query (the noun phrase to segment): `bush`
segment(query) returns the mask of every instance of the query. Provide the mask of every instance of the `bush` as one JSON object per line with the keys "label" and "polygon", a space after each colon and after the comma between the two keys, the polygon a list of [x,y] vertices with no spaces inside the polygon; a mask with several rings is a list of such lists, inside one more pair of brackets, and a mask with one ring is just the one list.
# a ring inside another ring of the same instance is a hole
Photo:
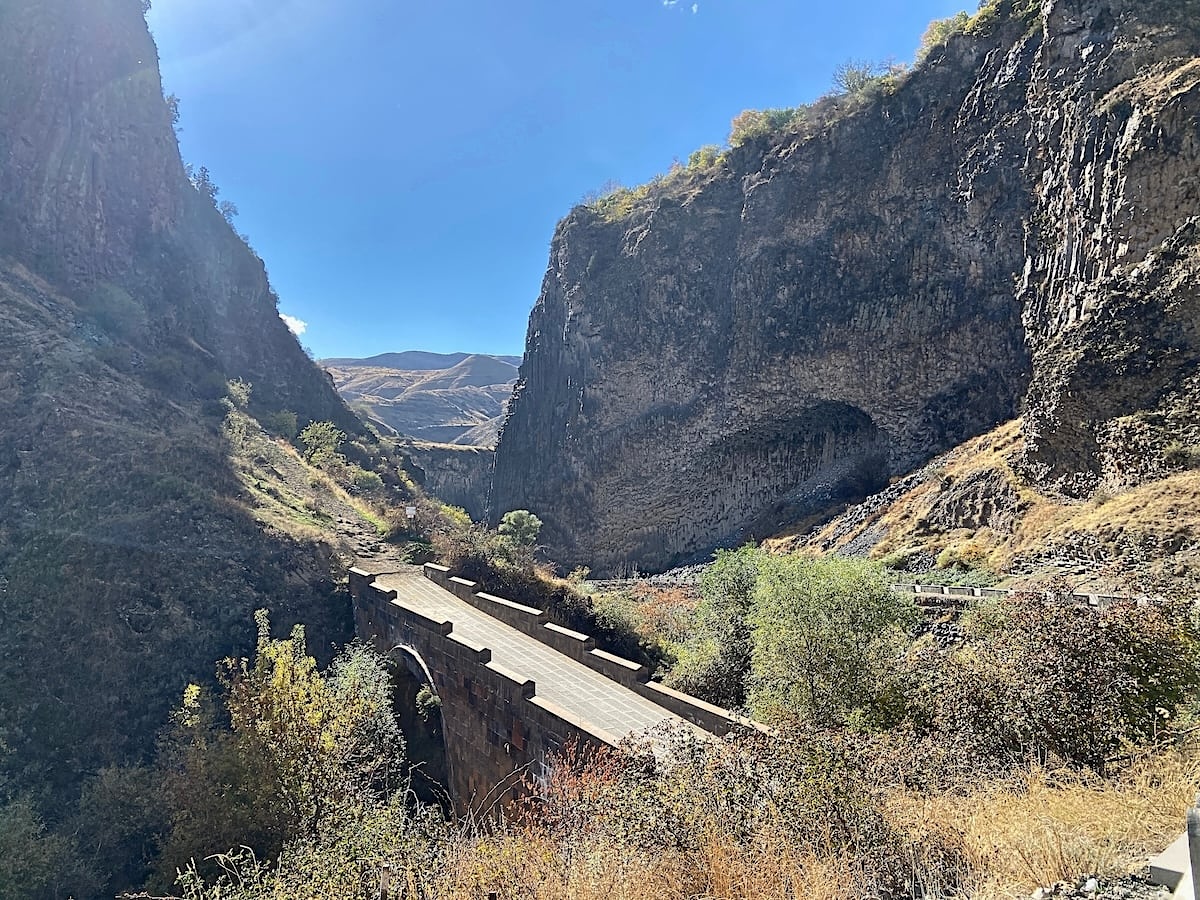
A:
{"label": "bush", "polygon": [[270,433],[288,440],[296,439],[298,428],[298,418],[295,412],[288,410],[281,410],[267,415],[263,423],[266,430]]}
{"label": "bush", "polygon": [[745,110],[732,120],[728,143],[733,147],[737,147],[749,141],[779,132],[791,124],[804,118],[806,111],[804,106],[794,108],[775,108],[763,110]]}
{"label": "bush", "polygon": [[971,20],[970,15],[963,10],[954,16],[948,18],[935,20],[930,23],[921,39],[921,43],[916,55],[916,63],[920,63],[934,50],[945,45],[952,36],[964,32]]}
{"label": "bush", "polygon": [[1045,593],[1020,595],[981,611],[968,643],[951,655],[936,659],[920,676],[930,712],[927,719],[941,743],[951,743],[1002,766],[1032,755],[1045,760],[1052,757],[1103,774],[1110,758],[1126,747],[1152,744],[1168,732],[1176,714],[1200,686],[1200,636],[1185,604],[1120,601],[1098,612],[1072,596],[1068,585]]}
{"label": "bush", "polygon": [[687,166],[688,170],[699,171],[714,167],[724,158],[720,147],[711,144],[700,147],[689,155]]}
{"label": "bush", "polygon": [[881,67],[874,63],[850,60],[843,63],[835,68],[833,78],[833,84],[835,92],[853,97],[862,94],[871,86],[881,80],[882,74]]}
{"label": "bush", "polygon": [[390,674],[382,658],[361,643],[348,646],[323,673],[306,650],[303,626],[297,626],[287,640],[271,640],[266,611],[257,612],[258,642],[254,660],[225,659],[218,671],[224,690],[215,700],[194,684],[187,688],[162,752],[164,796],[172,818],[160,865],[166,884],[185,862],[246,843],[262,858],[274,856],[287,838],[309,837],[350,822],[365,808],[381,802],[402,784],[403,741],[393,711]]}
{"label": "bush", "polygon": [[1173,441],[1163,449],[1163,460],[1166,466],[1175,469],[1200,469],[1200,446],[1194,445],[1186,445],[1179,441]]}
{"label": "bush", "polygon": [[312,422],[301,431],[299,437],[304,449],[304,455],[311,462],[317,464],[332,459],[347,436],[331,422],[323,421],[321,422]]}
{"label": "bush", "polygon": [[252,385],[244,380],[238,379],[232,379],[227,382],[227,395],[231,401],[238,409],[246,410],[249,405],[252,389]]}
{"label": "bush", "polygon": [[696,610],[693,634],[681,650],[670,680],[672,686],[726,708],[735,709],[743,707],[746,703],[755,640],[750,620],[754,607],[759,575],[767,556],[750,544],[735,551],[718,551],[713,564],[706,569],[701,579],[701,601]]}
{"label": "bush", "polygon": [[893,714],[890,708],[896,687],[893,674],[917,614],[911,599],[892,593],[880,565],[860,560],[762,556],[751,622],[755,633],[749,701],[755,713],[768,719],[795,718],[822,725],[844,724],[851,721],[874,725],[885,723]]}
{"label": "bush", "polygon": [[350,466],[349,471],[351,485],[355,490],[365,493],[373,493],[383,489],[383,481],[380,475],[374,472],[366,470],[356,466]]}
{"label": "bush", "polygon": [[965,544],[945,548],[938,554],[936,565],[938,569],[956,569],[962,571],[970,571],[982,568],[987,558],[987,550],[975,543],[969,542]]}
{"label": "bush", "polygon": [[514,510],[504,514],[497,529],[498,533],[517,547],[531,548],[535,545],[543,523],[538,517],[527,510]]}

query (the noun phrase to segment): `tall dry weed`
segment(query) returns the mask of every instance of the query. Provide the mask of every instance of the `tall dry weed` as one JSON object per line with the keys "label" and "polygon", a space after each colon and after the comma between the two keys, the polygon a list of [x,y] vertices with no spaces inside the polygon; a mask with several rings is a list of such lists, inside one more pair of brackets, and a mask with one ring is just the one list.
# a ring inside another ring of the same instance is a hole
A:
{"label": "tall dry weed", "polygon": [[[1162,850],[1182,830],[1185,812],[1200,786],[1200,760],[1192,753],[1172,752],[1145,759],[1117,778],[1107,779],[1073,772],[1035,768],[1016,780],[1006,780],[965,792],[931,796],[898,791],[891,796],[885,814],[911,847],[939,847],[941,862],[956,871],[943,872],[941,880],[958,884],[972,898],[1025,896],[1038,887],[1090,874],[1119,878],[1144,865],[1147,857]],[[925,860],[927,870],[937,867]],[[927,881],[938,880],[935,872]]]}

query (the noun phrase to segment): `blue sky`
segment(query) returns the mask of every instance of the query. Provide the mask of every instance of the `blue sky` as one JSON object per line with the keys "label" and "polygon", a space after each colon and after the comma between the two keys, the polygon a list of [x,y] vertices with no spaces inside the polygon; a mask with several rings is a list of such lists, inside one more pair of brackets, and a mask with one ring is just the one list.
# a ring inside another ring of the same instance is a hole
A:
{"label": "blue sky", "polygon": [[835,66],[848,59],[909,61],[928,22],[962,10],[971,0],[678,0],[526,0],[419,4],[397,0],[155,0],[149,19],[160,49],[166,91],[181,97],[181,143],[185,161],[207,166],[222,195],[241,209],[236,223],[266,262],[284,312],[308,324],[301,340],[318,356],[363,356],[407,349],[521,354],[528,314],[537,297],[555,224],[585,194],[612,179],[631,186],[648,179],[702,144],[724,142],[730,119],[743,109],[797,105],[827,91]]}

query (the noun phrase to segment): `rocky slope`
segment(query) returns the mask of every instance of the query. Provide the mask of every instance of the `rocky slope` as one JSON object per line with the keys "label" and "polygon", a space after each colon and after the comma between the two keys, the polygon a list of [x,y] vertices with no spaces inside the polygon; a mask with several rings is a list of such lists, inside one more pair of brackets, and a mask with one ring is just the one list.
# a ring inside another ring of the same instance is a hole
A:
{"label": "rocky slope", "polygon": [[5,353],[0,375],[0,657],[0,818],[11,797],[35,798],[39,814],[78,846],[70,855],[76,869],[59,871],[60,895],[96,896],[136,884],[136,873],[117,870],[132,858],[112,847],[130,833],[111,829],[117,795],[132,798],[111,767],[144,760],[153,752],[155,736],[187,681],[211,679],[213,660],[253,645],[252,611],[266,606],[279,629],[301,620],[310,626],[310,645],[322,652],[349,633],[348,609],[335,590],[336,560],[317,532],[302,539],[256,520],[245,474],[233,464],[238,440],[227,428],[227,380],[250,383],[248,412],[265,420],[287,410],[306,420],[332,420],[351,433],[361,428],[324,373],[312,365],[281,321],[262,265],[185,174],[159,80],[156,51],[137,0],[6,0],[0,7],[0,338]]}
{"label": "rocky slope", "polygon": [[344,400],[371,420],[396,433],[426,441],[492,448],[495,443],[503,413],[515,382],[520,358],[477,354],[439,354],[408,350],[364,359],[323,359],[320,364],[331,374]]}
{"label": "rocky slope", "polygon": [[1200,580],[1200,454],[1173,450],[1143,455],[1143,471],[1154,473],[1135,486],[1100,490],[1084,501],[1041,489],[1019,473],[1029,447],[1020,419],[1003,425],[950,451],[816,528],[777,536],[765,542],[772,550],[875,557],[904,574],[895,578],[982,586],[995,583],[1021,584],[1061,577],[1093,593],[1153,592],[1172,582],[1174,591],[1194,589]]}
{"label": "rocky slope", "polygon": [[542,517],[549,553],[566,566],[662,568],[860,495],[1025,409],[1026,449],[1017,469],[1044,487],[1085,494],[1103,481],[1137,482],[1144,450],[1196,434],[1195,223],[1200,207],[1197,120],[1200,110],[1200,7],[1194,0],[1048,0],[1040,7],[1000,0],[905,78],[860,97],[824,101],[792,132],[746,142],[719,161],[634,194],[625,208],[576,208],[558,227],[541,296],[531,316],[524,365],[498,446],[491,512],[527,507]]}

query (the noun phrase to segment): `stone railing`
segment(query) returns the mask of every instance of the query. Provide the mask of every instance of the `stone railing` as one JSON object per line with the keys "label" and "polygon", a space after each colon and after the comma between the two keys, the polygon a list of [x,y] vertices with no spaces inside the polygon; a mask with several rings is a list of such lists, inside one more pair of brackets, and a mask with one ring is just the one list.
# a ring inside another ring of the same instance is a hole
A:
{"label": "stone railing", "polygon": [[650,675],[645,666],[597,648],[594,638],[553,623],[545,611],[477,590],[477,583],[451,575],[446,567],[428,563],[422,568],[426,577],[470,605],[595,670],[603,675],[705,730],[720,736],[740,726],[765,731],[765,726],[650,680]]}

